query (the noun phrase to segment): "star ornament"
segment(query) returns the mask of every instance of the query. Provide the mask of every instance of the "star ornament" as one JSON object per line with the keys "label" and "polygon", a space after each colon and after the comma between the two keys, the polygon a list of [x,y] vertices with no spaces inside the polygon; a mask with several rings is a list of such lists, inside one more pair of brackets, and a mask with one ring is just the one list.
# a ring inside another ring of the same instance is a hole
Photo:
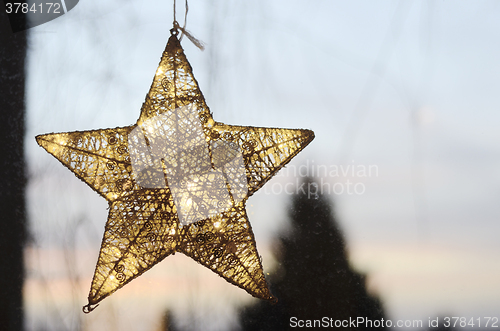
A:
{"label": "star ornament", "polygon": [[275,300],[268,288],[252,230],[245,208],[246,201],[315,137],[311,130],[267,128],[228,125],[214,121],[185,56],[174,29],[163,54],[137,123],[131,126],[108,129],[45,134],[35,137],[38,143],[78,177],[109,202],[109,213],[87,304],[82,310],[87,313],[93,310],[99,302],[148,270],[166,257],[177,252],[183,253],[255,297],[267,300]]}

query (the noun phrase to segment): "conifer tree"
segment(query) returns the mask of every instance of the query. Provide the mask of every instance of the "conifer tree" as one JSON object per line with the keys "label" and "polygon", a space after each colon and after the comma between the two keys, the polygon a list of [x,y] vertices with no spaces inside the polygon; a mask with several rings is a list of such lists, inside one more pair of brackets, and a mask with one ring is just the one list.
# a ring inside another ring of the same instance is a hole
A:
{"label": "conifer tree", "polygon": [[[279,249],[276,255],[281,264],[270,279],[272,293],[280,300],[274,305],[267,302],[260,302],[243,310],[241,316],[243,330],[285,330],[291,328],[291,317],[303,320],[320,320],[325,317],[334,320],[347,320],[362,317],[373,320],[381,320],[384,316],[382,305],[378,299],[367,292],[365,285],[365,276],[353,270],[350,266],[346,256],[344,238],[336,222],[329,197],[322,195],[314,195],[307,191],[308,187],[315,188],[311,179],[305,179],[305,191],[292,196],[289,215],[290,231],[279,239]],[[363,326],[357,330],[383,329]]]}

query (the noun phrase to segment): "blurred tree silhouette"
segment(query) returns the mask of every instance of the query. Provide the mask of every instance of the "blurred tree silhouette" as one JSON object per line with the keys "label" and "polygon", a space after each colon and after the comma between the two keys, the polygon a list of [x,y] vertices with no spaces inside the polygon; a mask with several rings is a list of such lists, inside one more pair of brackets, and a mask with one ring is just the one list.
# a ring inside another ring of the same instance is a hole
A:
{"label": "blurred tree silhouette", "polygon": [[[321,319],[326,316],[334,321],[360,317],[378,321],[384,317],[383,308],[379,300],[367,293],[365,285],[365,276],[352,270],[346,257],[344,240],[334,217],[330,201],[324,195],[313,195],[306,189],[315,185],[309,177],[302,186],[305,190],[293,196],[290,213],[291,231],[280,238],[276,256],[281,263],[270,280],[272,293],[280,300],[274,305],[267,302],[260,302],[253,306],[244,308],[240,316],[243,330],[282,330],[290,328],[290,317],[305,320]],[[357,329],[368,330],[372,328],[364,327]]]}
{"label": "blurred tree silhouette", "polygon": [[175,323],[174,325],[172,315],[171,310],[167,309],[162,317],[161,323],[159,328],[158,331],[173,331],[177,330],[175,327]]}

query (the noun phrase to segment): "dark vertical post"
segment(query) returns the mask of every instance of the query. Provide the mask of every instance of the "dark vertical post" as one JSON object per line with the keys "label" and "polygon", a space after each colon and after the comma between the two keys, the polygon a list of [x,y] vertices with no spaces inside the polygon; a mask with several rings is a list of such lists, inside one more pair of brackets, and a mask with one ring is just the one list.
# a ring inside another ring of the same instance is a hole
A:
{"label": "dark vertical post", "polygon": [[0,13],[0,154],[0,330],[19,331],[23,329],[23,298],[22,293],[24,277],[24,266],[23,251],[25,236],[26,217],[25,208],[25,182],[26,184],[24,152],[25,110],[25,82],[26,32],[13,33],[2,2]]}

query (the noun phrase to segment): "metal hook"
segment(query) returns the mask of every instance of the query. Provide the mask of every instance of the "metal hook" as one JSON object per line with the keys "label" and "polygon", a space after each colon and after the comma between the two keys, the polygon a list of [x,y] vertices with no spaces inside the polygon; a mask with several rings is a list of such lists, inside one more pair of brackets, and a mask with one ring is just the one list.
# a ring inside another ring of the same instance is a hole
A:
{"label": "metal hook", "polygon": [[82,307],[82,311],[86,314],[87,314],[91,312],[99,306],[98,304],[93,307],[92,307],[90,303],[88,303],[88,304]]}

